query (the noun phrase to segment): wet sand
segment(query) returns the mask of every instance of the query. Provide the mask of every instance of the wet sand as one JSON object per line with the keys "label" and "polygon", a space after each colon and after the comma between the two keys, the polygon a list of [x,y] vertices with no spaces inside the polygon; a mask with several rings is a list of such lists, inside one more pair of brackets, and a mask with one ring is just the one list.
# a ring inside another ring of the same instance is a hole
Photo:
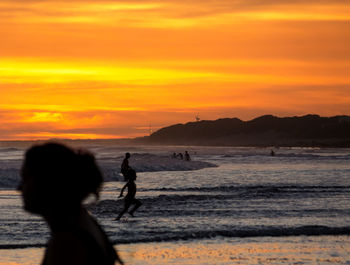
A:
{"label": "wet sand", "polygon": [[[274,237],[219,239],[212,239],[196,241],[163,242],[153,243],[124,244],[116,246],[120,255],[127,264],[139,265],[178,264],[195,265],[216,264],[220,265],[237,264],[313,264],[350,264],[350,236],[300,236],[296,237]],[[29,248],[25,249],[4,249],[0,250],[0,265],[18,265],[40,264],[44,249],[42,248]]]}

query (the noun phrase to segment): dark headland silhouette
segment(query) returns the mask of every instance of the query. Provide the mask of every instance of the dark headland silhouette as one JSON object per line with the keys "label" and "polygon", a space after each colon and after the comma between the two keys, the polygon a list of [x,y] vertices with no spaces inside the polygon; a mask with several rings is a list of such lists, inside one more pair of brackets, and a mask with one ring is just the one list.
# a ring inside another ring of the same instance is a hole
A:
{"label": "dark headland silhouette", "polygon": [[[186,145],[209,146],[256,146],[264,147],[268,146],[291,147],[350,147],[350,116],[341,115],[343,116],[324,117],[309,114],[304,116],[284,117],[283,118],[270,115],[266,115],[247,121],[243,121],[237,118],[224,118],[212,121],[210,120],[202,120],[194,122],[189,122],[185,124],[177,124],[162,128],[156,131],[149,136],[135,138],[113,139],[93,139],[89,140],[55,139],[54,140],[74,146],[85,146],[94,145],[97,143],[105,145],[111,144],[115,144],[128,146],[133,145]],[[35,141],[0,141],[0,147],[27,146],[48,142],[46,141],[39,140]]]}
{"label": "dark headland silhouette", "polygon": [[146,137],[135,139],[138,143],[151,144],[188,145],[202,145],[209,146],[213,145],[222,146],[282,146],[335,147],[350,147],[350,116],[321,117],[317,115],[309,115],[304,116],[286,117],[282,118],[270,115],[262,116],[249,121],[243,121],[237,118],[225,118],[212,121],[205,120],[183,124],[178,124],[163,128]]}

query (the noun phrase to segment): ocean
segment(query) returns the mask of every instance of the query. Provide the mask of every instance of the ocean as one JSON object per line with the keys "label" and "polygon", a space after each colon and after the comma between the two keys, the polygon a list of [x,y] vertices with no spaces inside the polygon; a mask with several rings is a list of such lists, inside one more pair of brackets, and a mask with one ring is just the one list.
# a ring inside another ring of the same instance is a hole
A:
{"label": "ocean", "polygon": [[[158,146],[122,146],[96,143],[92,142],[82,147],[94,153],[105,176],[101,199],[97,203],[90,197],[86,202],[86,207],[101,224],[116,247],[130,264],[256,264],[264,264],[274,256],[273,264],[350,264],[350,149],[317,148],[265,148]],[[48,228],[41,218],[23,211],[20,194],[16,190],[25,146],[8,144],[0,149],[0,264],[36,264],[31,261],[40,261],[43,248],[49,237]],[[125,152],[131,152],[130,166],[137,171],[137,197],[143,204],[133,217],[124,215],[120,221],[113,221],[123,206],[123,200],[117,198],[124,183],[119,170]],[[171,153],[190,152],[192,161],[171,158]],[[278,257],[271,255],[276,252],[276,245],[279,252]],[[272,149],[276,152],[274,156],[269,155]],[[216,257],[215,261],[210,261],[210,257]],[[285,249],[290,249],[287,256]],[[309,249],[309,255],[304,250]]]}

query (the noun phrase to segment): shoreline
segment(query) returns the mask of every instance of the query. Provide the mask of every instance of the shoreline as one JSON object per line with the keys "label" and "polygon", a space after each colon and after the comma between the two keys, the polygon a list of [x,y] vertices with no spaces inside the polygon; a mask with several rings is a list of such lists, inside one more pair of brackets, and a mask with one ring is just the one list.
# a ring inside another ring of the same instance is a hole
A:
{"label": "shoreline", "polygon": [[[232,238],[228,239],[222,238],[188,241],[145,243],[123,244],[119,244],[115,246],[124,262],[128,264],[140,265],[177,264],[190,264],[194,265],[215,264],[226,265],[235,263],[240,264],[304,264],[308,265],[325,264],[347,264],[350,260],[350,236],[295,236],[291,237],[238,238]],[[2,258],[0,265],[11,264],[24,265],[35,264],[39,264],[42,258],[44,251],[44,247],[39,248],[15,249],[0,249],[0,255]]]}
{"label": "shoreline", "polygon": [[225,148],[279,148],[336,148],[343,149],[350,148],[350,139],[308,139],[288,140],[276,142],[269,141],[265,142],[247,141],[240,141],[239,143],[221,142],[214,139],[208,139],[202,142],[187,142],[189,143],[172,141],[154,142],[141,141],[137,139],[132,139],[126,138],[128,139],[49,139],[27,140],[13,140],[9,141],[5,140],[0,140],[0,148],[14,147],[27,148],[33,145],[46,143],[47,142],[56,142],[74,146],[79,146],[86,145],[86,146],[99,144],[102,145],[109,144],[122,147],[128,147],[132,146],[143,147],[162,147],[166,146],[171,147],[182,147],[186,148],[190,147]]}

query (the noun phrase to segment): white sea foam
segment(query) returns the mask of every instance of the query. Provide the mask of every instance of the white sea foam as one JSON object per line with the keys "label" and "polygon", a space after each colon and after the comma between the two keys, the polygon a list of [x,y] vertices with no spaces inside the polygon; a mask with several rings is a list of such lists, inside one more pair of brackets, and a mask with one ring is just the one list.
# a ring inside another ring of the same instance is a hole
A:
{"label": "white sea foam", "polygon": [[[216,167],[215,164],[203,161],[194,160],[188,161],[172,158],[169,156],[147,153],[133,153],[129,161],[129,165],[137,172],[146,172],[169,171],[184,171],[197,170],[209,167]],[[20,177],[19,175],[22,159],[17,159],[7,160],[7,159],[0,160],[0,188],[16,188],[19,182]],[[103,173],[105,181],[121,181],[123,178],[120,173],[120,166],[124,156],[115,156],[117,157],[106,156],[105,152],[103,156],[97,155],[98,159],[98,163]],[[13,151],[17,153],[17,149],[6,148],[4,152],[8,153]]]}

